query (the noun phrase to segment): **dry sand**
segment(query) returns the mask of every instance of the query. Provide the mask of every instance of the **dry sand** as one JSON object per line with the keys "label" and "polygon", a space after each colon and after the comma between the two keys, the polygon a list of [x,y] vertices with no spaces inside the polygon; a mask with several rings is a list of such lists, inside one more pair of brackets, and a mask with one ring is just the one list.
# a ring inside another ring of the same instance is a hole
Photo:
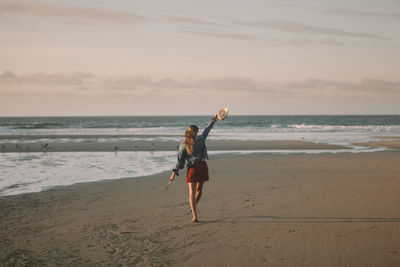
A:
{"label": "dry sand", "polygon": [[30,265],[113,266],[122,265],[155,266],[162,265],[187,266],[400,266],[400,151],[352,154],[351,153],[310,155],[304,154],[281,155],[265,154],[215,156],[208,161],[211,179],[205,185],[203,198],[199,204],[199,224],[190,223],[187,186],[184,180],[184,170],[171,186],[168,192],[164,191],[170,172],[148,177],[80,184],[53,189],[45,192],[0,198],[0,237],[2,241],[0,253],[0,265]]}

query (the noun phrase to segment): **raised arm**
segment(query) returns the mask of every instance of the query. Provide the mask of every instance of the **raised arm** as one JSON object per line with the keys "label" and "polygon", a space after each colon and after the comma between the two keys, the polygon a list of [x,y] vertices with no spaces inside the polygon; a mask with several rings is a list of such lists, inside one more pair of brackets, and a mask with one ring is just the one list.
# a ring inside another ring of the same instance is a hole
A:
{"label": "raised arm", "polygon": [[205,139],[206,139],[210,131],[214,125],[218,118],[216,114],[211,120],[207,127],[204,130],[202,134],[202,135],[204,138]]}

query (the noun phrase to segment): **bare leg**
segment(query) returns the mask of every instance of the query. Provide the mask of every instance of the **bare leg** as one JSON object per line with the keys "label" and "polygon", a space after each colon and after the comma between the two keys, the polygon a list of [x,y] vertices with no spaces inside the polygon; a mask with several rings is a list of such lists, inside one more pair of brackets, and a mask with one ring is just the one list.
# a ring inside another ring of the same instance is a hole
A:
{"label": "bare leg", "polygon": [[195,222],[197,222],[197,218],[196,203],[195,194],[196,188],[196,184],[194,183],[188,183],[189,193],[189,203],[192,211],[193,217],[192,221]]}
{"label": "bare leg", "polygon": [[196,205],[198,203],[202,195],[202,191],[204,182],[198,182],[196,185],[196,193],[195,197],[196,201]]}

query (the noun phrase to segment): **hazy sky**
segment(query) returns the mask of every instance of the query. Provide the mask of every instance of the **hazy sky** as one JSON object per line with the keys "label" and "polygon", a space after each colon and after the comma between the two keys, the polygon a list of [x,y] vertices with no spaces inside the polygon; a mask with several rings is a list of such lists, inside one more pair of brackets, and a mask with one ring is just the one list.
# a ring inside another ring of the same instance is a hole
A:
{"label": "hazy sky", "polygon": [[82,1],[68,0],[34,1],[0,0],[0,116],[49,115],[182,115],[212,114],[221,107],[228,106],[234,114],[400,114],[400,0],[313,0],[265,0],[261,1],[251,0],[154,1],[112,0]]}

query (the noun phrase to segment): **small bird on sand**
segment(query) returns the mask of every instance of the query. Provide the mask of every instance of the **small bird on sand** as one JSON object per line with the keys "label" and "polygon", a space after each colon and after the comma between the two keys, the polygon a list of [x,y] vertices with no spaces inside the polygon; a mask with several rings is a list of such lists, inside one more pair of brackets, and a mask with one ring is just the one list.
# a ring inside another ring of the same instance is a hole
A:
{"label": "small bird on sand", "polygon": [[43,152],[44,151],[48,148],[48,143],[44,144],[41,144]]}

